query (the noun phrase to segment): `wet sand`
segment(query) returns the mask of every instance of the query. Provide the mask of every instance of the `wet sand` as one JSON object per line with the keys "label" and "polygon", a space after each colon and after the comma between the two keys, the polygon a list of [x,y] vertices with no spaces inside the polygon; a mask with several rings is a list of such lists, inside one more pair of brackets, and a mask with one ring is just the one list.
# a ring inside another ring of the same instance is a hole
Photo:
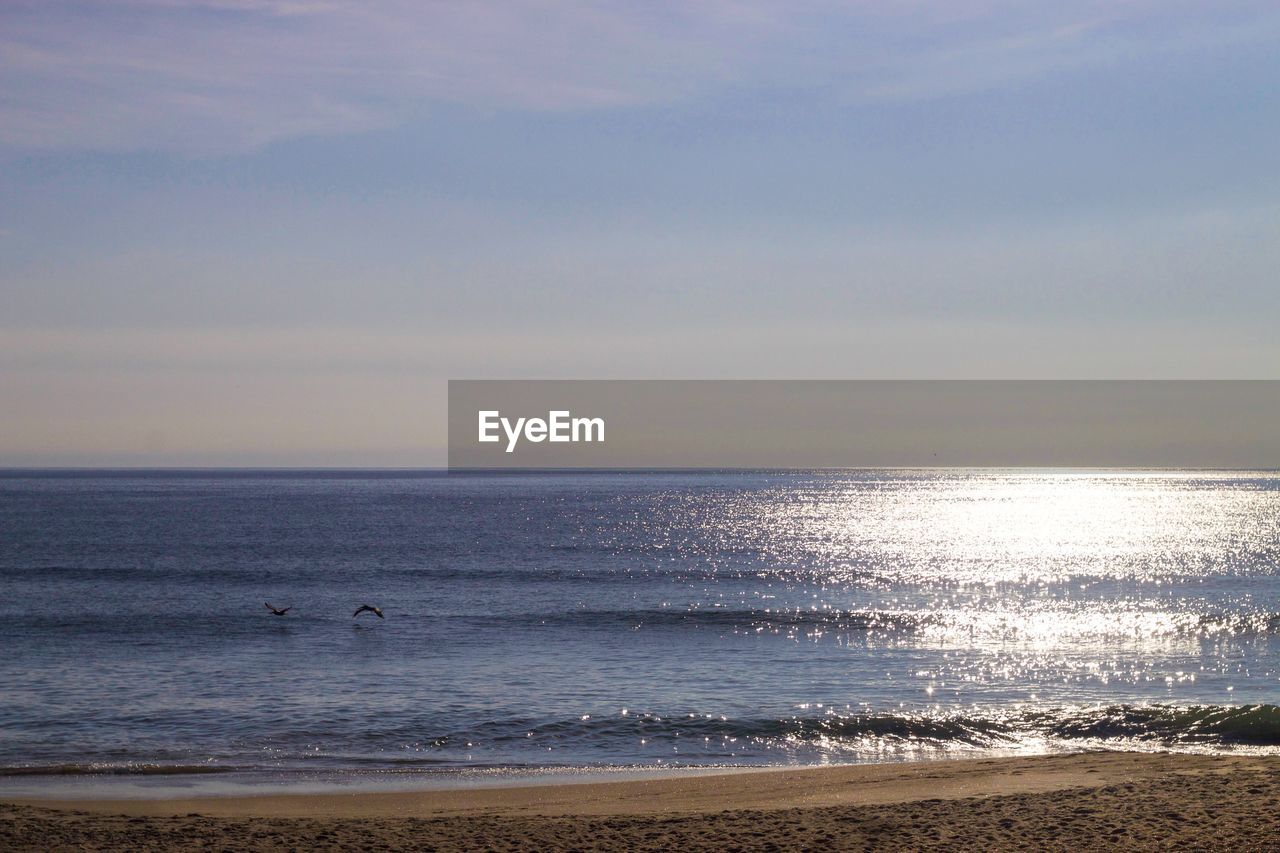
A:
{"label": "wet sand", "polygon": [[224,797],[160,800],[24,801],[0,804],[0,849],[256,849],[614,850],[965,849],[1274,849],[1280,846],[1280,757],[1212,756],[1093,753],[1067,756],[949,761],[741,773],[635,781],[416,792]]}

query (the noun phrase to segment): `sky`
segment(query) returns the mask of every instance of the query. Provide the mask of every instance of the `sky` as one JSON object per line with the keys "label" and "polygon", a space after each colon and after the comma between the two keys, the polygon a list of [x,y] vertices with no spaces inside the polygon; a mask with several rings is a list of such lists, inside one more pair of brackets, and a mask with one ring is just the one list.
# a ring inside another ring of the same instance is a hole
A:
{"label": "sky", "polygon": [[1272,2],[929,2],[480,3],[308,0],[6,0],[0,17],[0,465],[434,466],[444,464],[447,378],[1280,378],[1280,8]]}

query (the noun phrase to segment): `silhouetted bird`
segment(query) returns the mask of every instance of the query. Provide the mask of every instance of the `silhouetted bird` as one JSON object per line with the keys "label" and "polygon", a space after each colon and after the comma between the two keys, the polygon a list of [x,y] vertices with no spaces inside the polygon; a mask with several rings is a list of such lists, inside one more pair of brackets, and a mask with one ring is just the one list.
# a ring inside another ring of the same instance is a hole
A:
{"label": "silhouetted bird", "polygon": [[380,608],[365,604],[362,604],[353,614],[353,619],[364,612],[370,612],[374,614],[380,619],[385,618]]}
{"label": "silhouetted bird", "polygon": [[265,603],[266,608],[271,611],[272,615],[279,616],[285,616],[289,610],[293,609],[292,606],[279,609],[275,608],[269,603]]}

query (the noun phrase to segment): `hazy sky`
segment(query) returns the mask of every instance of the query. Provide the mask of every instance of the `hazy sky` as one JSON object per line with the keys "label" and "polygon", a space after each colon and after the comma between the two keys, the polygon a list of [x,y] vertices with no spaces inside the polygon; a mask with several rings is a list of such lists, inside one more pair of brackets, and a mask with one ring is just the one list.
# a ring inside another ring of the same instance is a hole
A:
{"label": "hazy sky", "polygon": [[913,2],[503,3],[6,0],[0,17],[0,464],[443,464],[446,377],[1280,378],[1280,7],[1273,2]]}

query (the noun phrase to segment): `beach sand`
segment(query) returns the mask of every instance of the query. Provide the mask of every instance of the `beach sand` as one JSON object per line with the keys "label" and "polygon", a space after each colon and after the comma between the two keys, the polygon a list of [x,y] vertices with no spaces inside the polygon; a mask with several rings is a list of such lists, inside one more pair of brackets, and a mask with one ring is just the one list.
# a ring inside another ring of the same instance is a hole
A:
{"label": "beach sand", "polygon": [[315,848],[461,850],[697,850],[1042,849],[1047,850],[1138,849],[1262,850],[1280,848],[1280,757],[1091,753],[1076,755],[944,761],[741,773],[635,781],[416,792],[220,797],[162,800],[24,801],[0,804],[0,850],[94,849],[193,849],[282,850]]}

